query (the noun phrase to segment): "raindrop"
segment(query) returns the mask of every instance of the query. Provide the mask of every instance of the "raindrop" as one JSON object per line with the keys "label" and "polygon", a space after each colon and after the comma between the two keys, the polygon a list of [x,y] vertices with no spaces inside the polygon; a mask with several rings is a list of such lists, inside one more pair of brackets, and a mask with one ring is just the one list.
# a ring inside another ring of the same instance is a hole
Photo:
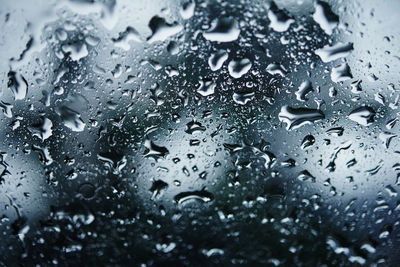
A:
{"label": "raindrop", "polygon": [[244,59],[239,59],[231,60],[228,65],[228,70],[230,75],[234,78],[239,78],[246,74],[250,69],[252,65],[251,61],[247,58],[242,58]]}
{"label": "raindrop", "polygon": [[367,106],[363,106],[355,109],[349,114],[348,118],[360,124],[360,125],[367,126],[373,123],[374,122],[375,112],[372,108]]}
{"label": "raindrop", "polygon": [[287,130],[295,129],[306,124],[309,124],[319,120],[321,120],[325,118],[325,116],[322,111],[317,109],[303,108],[293,108],[286,105],[282,107],[278,117],[280,121],[287,123]]}
{"label": "raindrop", "polygon": [[204,38],[210,41],[223,42],[230,42],[234,41],[239,37],[240,31],[237,21],[231,17],[222,17],[212,21],[210,29],[206,32],[203,33]]}
{"label": "raindrop", "polygon": [[151,29],[152,33],[150,37],[149,36],[147,40],[150,44],[151,43],[158,41],[164,41],[170,37],[182,31],[184,27],[177,22],[169,23],[168,24],[164,18],[157,16],[153,16],[149,23],[149,28]]}

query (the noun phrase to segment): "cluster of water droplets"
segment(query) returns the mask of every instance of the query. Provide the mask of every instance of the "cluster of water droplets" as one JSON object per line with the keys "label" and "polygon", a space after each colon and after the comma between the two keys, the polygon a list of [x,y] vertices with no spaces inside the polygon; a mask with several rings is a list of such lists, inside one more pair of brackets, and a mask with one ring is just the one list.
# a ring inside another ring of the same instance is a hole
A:
{"label": "cluster of water droplets", "polygon": [[[235,264],[279,266],[338,265],[392,264],[400,258],[390,256],[399,244],[400,208],[397,190],[400,180],[397,122],[399,99],[397,78],[390,74],[394,67],[381,61],[381,57],[398,57],[392,45],[398,36],[386,36],[375,43],[365,41],[366,32],[375,30],[367,21],[355,22],[352,17],[374,18],[374,11],[360,10],[349,2],[301,1],[297,3],[246,1],[185,1],[179,3],[155,0],[131,3],[127,1],[61,1],[55,4],[45,4],[38,22],[32,21],[22,30],[21,47],[6,57],[7,65],[1,69],[3,86],[0,103],[2,125],[0,153],[0,201],[4,202],[0,226],[5,243],[0,246],[1,252],[16,251],[0,261],[6,265],[16,258],[23,263],[55,264],[84,262],[126,265],[133,262],[139,266],[176,265],[176,259],[185,265]],[[5,22],[1,26],[9,33],[18,22],[14,13],[0,13]],[[385,46],[383,56],[376,51]]]}

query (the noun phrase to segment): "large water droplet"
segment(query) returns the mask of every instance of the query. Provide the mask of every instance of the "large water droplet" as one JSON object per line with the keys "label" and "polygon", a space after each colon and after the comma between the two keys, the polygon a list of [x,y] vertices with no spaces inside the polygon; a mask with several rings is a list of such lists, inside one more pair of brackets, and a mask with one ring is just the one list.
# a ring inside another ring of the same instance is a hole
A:
{"label": "large water droplet", "polygon": [[164,41],[168,38],[182,31],[184,27],[177,22],[169,23],[168,24],[164,18],[157,16],[155,16],[150,20],[149,25],[150,30],[151,29],[152,33],[150,37],[149,36],[147,40],[150,44],[151,43],[158,41]]}
{"label": "large water droplet", "polygon": [[121,48],[126,51],[130,50],[130,46],[129,42],[132,41],[137,42],[141,42],[141,39],[139,33],[132,27],[128,26],[124,32],[119,33],[119,34],[118,38],[112,38],[112,42],[113,41],[115,46]]}
{"label": "large water droplet", "polygon": [[354,77],[352,75],[350,69],[350,68],[347,63],[342,63],[344,64],[341,64],[332,68],[331,74],[331,78],[333,82],[340,82],[348,80]]}
{"label": "large water droplet", "polygon": [[338,43],[336,44],[331,46],[327,45],[322,48],[315,50],[315,54],[319,56],[323,62],[330,62],[340,58],[345,57],[349,55],[353,49],[353,43]]}
{"label": "large water droplet", "polygon": [[367,106],[363,106],[355,109],[349,114],[348,118],[360,124],[360,125],[367,126],[373,123],[374,122],[375,112],[372,108]]}
{"label": "large water droplet", "polygon": [[16,100],[21,100],[25,98],[27,94],[28,90],[28,84],[24,77],[20,74],[17,74],[17,73],[13,71],[9,71],[8,74],[8,85],[7,83],[8,88],[10,88],[14,96],[15,101]]}
{"label": "large water droplet", "polygon": [[64,125],[73,131],[80,132],[84,130],[85,126],[85,124],[81,117],[81,115],[76,111],[64,105],[57,109],[57,112],[60,116],[63,121]]}
{"label": "large water droplet", "polygon": [[209,58],[208,63],[212,71],[215,71],[220,69],[224,63],[228,58],[228,53],[224,50],[220,50],[216,52],[211,54],[211,55]]}
{"label": "large water droplet", "polygon": [[206,32],[203,33],[204,38],[210,41],[225,42],[230,42],[234,41],[239,37],[240,31],[237,21],[231,17],[221,17],[223,18],[219,18],[212,21],[210,29]]}
{"label": "large water droplet", "polygon": [[231,60],[228,65],[228,70],[230,75],[234,78],[239,78],[246,74],[250,69],[252,65],[251,61],[247,58],[242,58],[244,59],[239,59]]}
{"label": "large water droplet", "polygon": [[313,91],[312,85],[310,81],[305,81],[303,82],[302,82],[295,94],[296,95],[296,99],[303,102],[309,99],[306,98],[306,96],[307,94]]}
{"label": "large water droplet", "polygon": [[188,122],[186,126],[187,126],[187,130],[186,128],[185,132],[191,134],[198,132],[202,132],[206,130],[206,127],[205,127],[199,122],[193,120],[193,121]]}
{"label": "large water droplet", "polygon": [[31,132],[33,136],[37,136],[38,137],[43,141],[50,137],[52,134],[52,128],[53,124],[52,123],[48,118],[43,118],[42,116],[40,123],[34,124],[30,127],[29,126],[29,131]]}
{"label": "large water droplet", "polygon": [[153,159],[157,160],[166,156],[169,152],[167,148],[165,147],[159,146],[155,144],[150,140],[146,139],[145,144],[144,144],[146,148],[144,152],[144,156],[147,157],[153,158]]}
{"label": "large water droplet", "polygon": [[203,190],[199,191],[189,191],[180,193],[175,196],[174,199],[178,204],[182,204],[191,201],[199,201],[205,203],[212,201],[214,198],[213,194],[207,191]]}
{"label": "large water droplet", "polygon": [[278,74],[279,75],[283,77],[285,76],[286,72],[286,70],[279,64],[275,63],[271,63],[267,66],[266,70],[269,74],[274,75]]}
{"label": "large water droplet", "polygon": [[303,125],[312,123],[315,121],[320,120],[325,118],[325,116],[322,111],[317,109],[303,108],[293,108],[286,105],[282,107],[278,117],[280,121],[287,123],[287,130],[295,129]]}
{"label": "large water droplet", "polygon": [[236,91],[233,95],[233,99],[235,103],[242,105],[244,105],[250,101],[254,98],[255,94],[254,92],[246,93],[236,93]]}
{"label": "large water droplet", "polygon": [[270,27],[275,31],[279,32],[283,32],[287,31],[292,23],[294,23],[294,19],[287,15],[285,11],[279,9],[273,1],[268,12],[268,18],[270,21],[269,27]]}
{"label": "large water droplet", "polygon": [[207,79],[202,79],[204,80],[199,81],[200,84],[197,90],[197,94],[198,93],[203,96],[208,96],[214,94],[216,85],[216,83],[211,80]]}
{"label": "large water droplet", "polygon": [[331,35],[334,29],[338,24],[339,22],[339,18],[336,14],[332,12],[330,6],[326,3],[318,0],[315,4],[315,11],[313,15],[313,18],[328,35]]}

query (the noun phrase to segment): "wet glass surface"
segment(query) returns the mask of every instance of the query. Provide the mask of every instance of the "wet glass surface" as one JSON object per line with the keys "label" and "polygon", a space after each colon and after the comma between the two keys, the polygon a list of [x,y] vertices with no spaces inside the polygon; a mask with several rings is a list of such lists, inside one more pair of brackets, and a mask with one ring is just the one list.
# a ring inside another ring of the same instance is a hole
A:
{"label": "wet glass surface", "polygon": [[229,0],[185,0],[181,1],[153,0],[51,0],[18,1],[4,0],[0,6],[0,124],[0,266],[100,265],[107,266],[398,266],[400,262],[400,151],[399,147],[400,63],[399,1]]}

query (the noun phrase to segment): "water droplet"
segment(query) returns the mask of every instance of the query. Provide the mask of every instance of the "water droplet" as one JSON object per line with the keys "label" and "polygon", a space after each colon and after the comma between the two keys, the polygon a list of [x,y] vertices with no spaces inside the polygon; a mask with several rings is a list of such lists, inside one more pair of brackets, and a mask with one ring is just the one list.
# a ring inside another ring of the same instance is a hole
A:
{"label": "water droplet", "polygon": [[244,105],[249,102],[254,98],[255,94],[254,92],[249,92],[251,93],[234,93],[233,95],[233,99],[235,103],[242,105]]}
{"label": "water droplet", "polygon": [[332,11],[330,7],[327,3],[318,0],[315,4],[315,11],[313,14],[313,18],[320,26],[325,32],[326,34],[331,35],[335,27],[338,25],[339,21],[339,17],[334,13]]}
{"label": "water droplet", "polygon": [[301,181],[307,181],[309,180],[314,183],[316,180],[316,179],[309,171],[305,170],[304,170],[300,172],[297,178]]}
{"label": "water droplet", "polygon": [[346,57],[350,54],[353,49],[353,43],[340,43],[340,42],[336,44],[331,46],[327,45],[322,48],[315,50],[315,54],[319,56],[323,62],[327,63],[335,60],[341,58]]}
{"label": "water droplet", "polygon": [[315,139],[314,136],[310,135],[306,135],[302,141],[301,144],[301,148],[304,149],[311,146],[315,143]]}
{"label": "water droplet", "polygon": [[296,99],[303,102],[307,100],[309,99],[305,97],[307,96],[306,95],[311,92],[314,91],[312,87],[312,85],[310,81],[305,81],[303,82],[302,82],[298,89],[295,93],[296,97]]}
{"label": "water droplet", "polygon": [[187,133],[192,134],[196,132],[202,132],[206,130],[206,127],[204,126],[199,122],[193,120],[193,121],[187,123],[187,129],[184,131]]}
{"label": "water droplet", "polygon": [[76,111],[64,105],[63,105],[57,109],[57,112],[61,118],[65,126],[72,130],[72,131],[81,132],[85,129],[85,124],[81,117],[81,115]]}
{"label": "water droplet", "polygon": [[351,92],[357,94],[361,93],[362,91],[361,80],[357,80],[355,81],[354,81],[350,84],[351,88]]}
{"label": "water droplet", "polygon": [[230,61],[228,65],[228,70],[230,75],[234,78],[239,78],[246,74],[250,69],[252,65],[251,61],[247,58],[242,58],[244,59],[235,59]]}
{"label": "water droplet", "polygon": [[53,162],[53,160],[51,156],[48,148],[47,147],[43,147],[43,148],[39,146],[35,145],[33,145],[32,148],[32,150],[38,152],[39,156],[39,160],[47,166],[52,164]]}
{"label": "water droplet", "polygon": [[28,90],[28,84],[24,77],[21,75],[13,71],[9,71],[8,74],[8,85],[7,83],[8,88],[10,88],[14,96],[15,101],[16,100],[22,100],[26,97]]}
{"label": "water droplet", "polygon": [[146,139],[144,144],[146,148],[144,152],[144,156],[146,157],[150,157],[156,160],[157,160],[166,156],[169,152],[167,148],[165,147],[159,146],[155,144],[150,140]]}
{"label": "water droplet", "polygon": [[117,175],[121,173],[122,169],[126,166],[127,162],[127,160],[125,156],[117,153],[109,152],[101,152],[97,154],[97,159],[103,162],[104,163],[106,168],[111,171],[115,174]]}
{"label": "water droplet", "polygon": [[393,138],[397,137],[397,135],[389,132],[384,131],[386,132],[383,132],[379,134],[379,139],[384,142],[383,143],[386,148],[389,148],[389,146]]}
{"label": "water droplet", "polygon": [[152,192],[151,200],[155,200],[158,199],[162,196],[163,192],[167,190],[169,185],[163,181],[161,180],[154,180],[150,189],[151,194]]}
{"label": "water droplet", "polygon": [[205,190],[200,190],[202,191],[189,191],[180,193],[175,196],[174,199],[178,204],[183,204],[187,202],[195,201],[199,201],[205,203],[210,202],[214,199],[214,195],[211,193]]}
{"label": "water droplet", "polygon": [[331,80],[336,83],[339,82],[345,81],[354,77],[352,75],[350,69],[350,68],[347,63],[342,63],[344,64],[341,64],[332,68],[331,75]]}
{"label": "water droplet", "polygon": [[208,63],[212,71],[216,71],[220,69],[224,63],[228,58],[228,53],[224,50],[219,50],[216,52],[211,54],[211,55],[209,58]]}
{"label": "water droplet", "polygon": [[204,38],[210,41],[225,42],[230,42],[234,41],[239,37],[240,31],[237,21],[231,17],[221,17],[223,18],[219,18],[212,21],[210,29],[206,32],[203,33]]}
{"label": "water droplet", "polygon": [[197,94],[198,93],[203,96],[208,96],[214,94],[216,85],[216,83],[211,80],[207,79],[202,79],[204,80],[199,81],[200,84],[197,90]]}
{"label": "water droplet", "polygon": [[36,124],[34,124],[29,127],[29,131],[31,132],[33,136],[37,136],[38,137],[43,141],[50,137],[52,134],[52,127],[53,125],[51,121],[47,118],[42,117],[40,122]]}
{"label": "water droplet", "polygon": [[326,131],[329,135],[340,136],[342,136],[344,131],[344,128],[342,127],[333,127],[335,128],[331,128]]}
{"label": "water droplet", "polygon": [[267,66],[266,70],[269,74],[274,75],[279,75],[283,77],[286,75],[286,70],[279,64],[275,63],[271,63]]}
{"label": "water droplet", "polygon": [[287,123],[287,130],[295,129],[303,125],[312,123],[318,120],[321,120],[325,118],[325,116],[321,110],[306,108],[293,108],[286,105],[282,107],[278,117],[280,121]]}
{"label": "water droplet", "polygon": [[12,118],[13,116],[12,111],[13,105],[3,101],[0,101],[0,108],[3,112],[4,115],[8,118]]}
{"label": "water droplet", "polygon": [[396,124],[398,120],[399,119],[395,118],[390,120],[386,123],[386,128],[390,130],[390,129],[394,129],[393,128]]}
{"label": "water droplet", "polygon": [[355,109],[348,115],[348,118],[360,124],[360,125],[367,126],[373,123],[374,122],[375,112],[372,108],[367,106],[363,106]]}
{"label": "water droplet", "polygon": [[82,183],[79,188],[79,192],[84,198],[89,199],[93,198],[95,194],[95,186],[90,183]]}
{"label": "water droplet", "polygon": [[270,21],[269,27],[278,32],[284,32],[288,30],[291,24],[295,22],[290,16],[288,16],[286,12],[282,10],[280,10],[274,2],[271,2],[270,9],[267,16]]}
{"label": "water droplet", "polygon": [[177,22],[169,23],[168,24],[164,18],[157,16],[153,16],[149,23],[149,28],[151,29],[152,33],[150,37],[149,36],[147,40],[150,44],[151,43],[158,41],[164,41],[170,37],[182,31],[184,27]]}

